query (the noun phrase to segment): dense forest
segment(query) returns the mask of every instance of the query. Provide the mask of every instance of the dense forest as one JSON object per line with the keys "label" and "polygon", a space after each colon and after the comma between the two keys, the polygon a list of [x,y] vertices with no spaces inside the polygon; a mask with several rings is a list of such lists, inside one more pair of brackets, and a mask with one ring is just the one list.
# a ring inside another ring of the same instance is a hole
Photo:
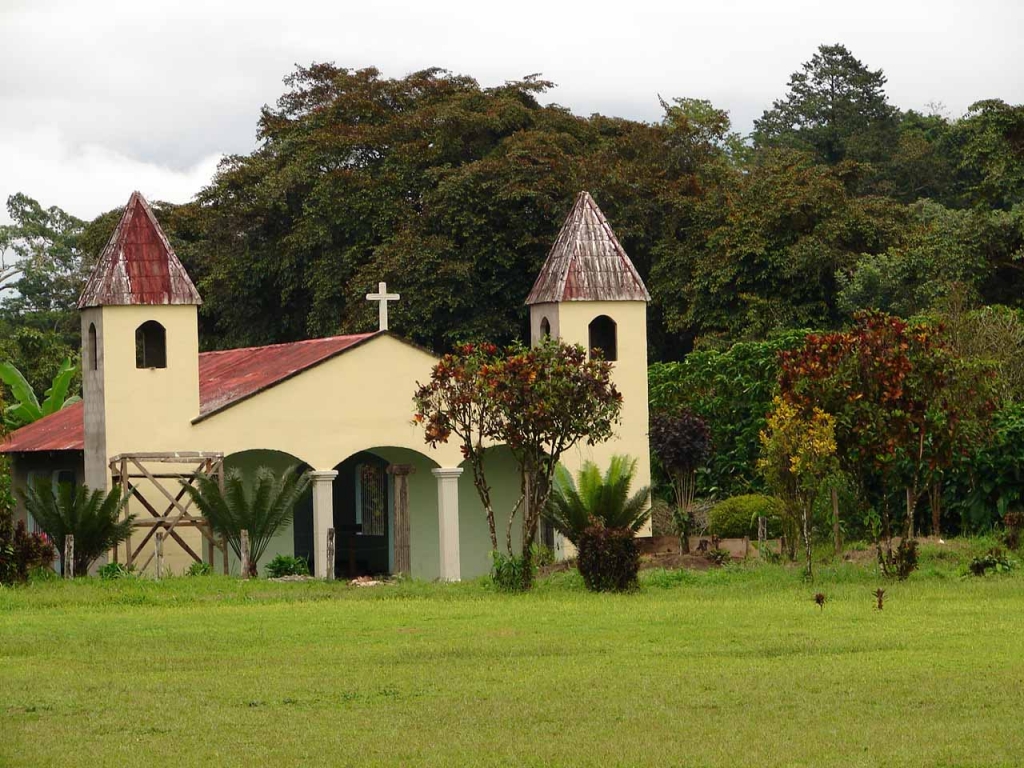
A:
{"label": "dense forest", "polygon": [[[888,101],[883,70],[872,70],[841,45],[823,45],[795,72],[746,137],[733,132],[728,113],[703,99],[662,100],[663,118],[655,124],[595,115],[583,117],[540,101],[552,84],[536,77],[483,89],[473,78],[433,69],[391,80],[373,68],[347,69],[324,63],[295,69],[276,105],[262,108],[254,152],[225,158],[211,184],[185,205],[156,204],[157,215],[206,301],[201,312],[202,345],[209,349],[269,343],[373,328],[376,311],[362,297],[382,279],[403,294],[391,320],[394,331],[441,351],[462,339],[508,340],[526,333],[523,300],[577,191],[587,188],[602,207],[651,290],[651,360],[675,361],[692,352],[771,338],[786,328],[842,328],[859,308],[875,308],[905,317],[939,311],[951,302],[969,308],[995,304],[1020,309],[1024,291],[1024,106],[981,99],[960,117],[900,109]],[[41,391],[79,343],[75,300],[86,273],[117,221],[118,209],[86,222],[20,194],[7,200],[13,224],[0,228],[0,359],[12,360]]]}

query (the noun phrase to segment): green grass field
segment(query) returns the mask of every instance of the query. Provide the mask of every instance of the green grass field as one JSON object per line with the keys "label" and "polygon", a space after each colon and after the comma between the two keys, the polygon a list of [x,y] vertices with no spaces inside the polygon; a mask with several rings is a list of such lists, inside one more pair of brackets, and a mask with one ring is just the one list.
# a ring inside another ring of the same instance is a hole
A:
{"label": "green grass field", "polygon": [[[795,571],[776,566],[733,567],[702,573],[647,572],[639,594],[588,595],[575,575],[552,576],[525,597],[496,594],[484,582],[455,585],[406,584],[360,589],[341,584],[244,582],[217,577],[39,584],[0,592],[0,766],[247,765],[370,765],[1007,766],[1024,764],[1024,577],[961,577],[956,562],[928,554],[921,572],[887,588],[886,610],[877,612],[871,593],[880,583],[868,566],[823,567],[813,588],[803,584]],[[829,597],[823,611],[811,599],[818,589]]]}

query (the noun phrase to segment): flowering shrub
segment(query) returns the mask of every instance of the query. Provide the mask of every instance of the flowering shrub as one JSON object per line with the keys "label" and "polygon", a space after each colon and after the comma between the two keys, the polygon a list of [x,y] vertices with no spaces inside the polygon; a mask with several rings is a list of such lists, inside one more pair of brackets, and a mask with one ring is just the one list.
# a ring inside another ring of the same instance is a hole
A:
{"label": "flowering shrub", "polygon": [[50,567],[56,556],[56,551],[46,534],[28,532],[23,520],[15,525],[9,516],[3,516],[0,520],[0,583],[12,583],[26,581],[31,571],[37,568]]}

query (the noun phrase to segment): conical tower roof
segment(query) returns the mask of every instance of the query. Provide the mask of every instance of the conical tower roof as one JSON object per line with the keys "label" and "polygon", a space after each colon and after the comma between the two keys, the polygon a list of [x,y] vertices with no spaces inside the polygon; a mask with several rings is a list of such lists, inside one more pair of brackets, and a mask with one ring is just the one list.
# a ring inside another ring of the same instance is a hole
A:
{"label": "conical tower roof", "polygon": [[577,197],[574,205],[566,220],[526,301],[526,305],[571,301],[650,301],[650,296],[636,269],[613,232],[606,218],[588,192],[582,190]]}
{"label": "conical tower roof", "polygon": [[78,304],[79,309],[98,306],[175,304],[180,305],[200,305],[202,301],[198,292],[173,250],[146,200],[139,192],[134,191],[110,239],[101,254],[86,284]]}

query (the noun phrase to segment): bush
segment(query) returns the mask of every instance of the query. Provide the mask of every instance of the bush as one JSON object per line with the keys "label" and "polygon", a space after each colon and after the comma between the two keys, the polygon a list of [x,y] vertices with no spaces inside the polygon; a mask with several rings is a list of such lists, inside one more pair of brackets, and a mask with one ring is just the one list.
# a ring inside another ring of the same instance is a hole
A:
{"label": "bush", "polygon": [[639,554],[633,531],[621,528],[607,528],[598,523],[585,529],[580,537],[578,548],[577,566],[588,589],[592,591],[623,591],[635,588],[638,582]]}
{"label": "bush", "polygon": [[270,578],[281,578],[287,576],[309,576],[309,569],[307,561],[303,558],[284,555],[279,554],[270,561],[266,567],[266,575]]}
{"label": "bush", "polygon": [[121,513],[127,502],[117,487],[107,492],[62,482],[55,490],[47,478],[38,478],[19,493],[28,511],[53,543],[61,560],[64,574],[68,572],[69,564],[63,562],[66,536],[74,535],[74,574],[83,576],[95,561],[130,536],[135,515],[122,518]]}
{"label": "bush", "polygon": [[39,568],[48,568],[56,557],[55,550],[47,535],[39,533],[29,533],[23,521],[14,524],[9,516],[5,515],[0,521],[0,583],[10,583],[27,581],[31,572]]}
{"label": "bush", "polygon": [[782,517],[783,509],[782,502],[776,498],[757,494],[749,494],[729,498],[713,506],[709,514],[709,533],[722,538],[741,538],[746,537],[757,538],[757,518],[763,516],[767,518],[768,538],[775,538],[782,534]]}
{"label": "bush", "polygon": [[528,583],[532,582],[532,578],[527,578],[526,568],[536,571],[535,562],[531,558],[531,563],[528,567],[525,558],[521,556],[503,554],[497,551],[492,551],[492,565],[491,580],[500,591],[507,592],[517,592],[525,590]]}
{"label": "bush", "polygon": [[968,566],[970,573],[976,576],[984,576],[990,571],[994,573],[1007,573],[1014,569],[1016,562],[1008,557],[999,549],[992,549],[987,554],[973,558]]}
{"label": "bush", "polygon": [[918,565],[918,542],[913,539],[902,539],[898,547],[894,557],[895,575],[899,581],[906,580],[913,571],[917,569]]}
{"label": "bush", "polygon": [[190,577],[211,575],[213,571],[212,565],[211,564],[199,561],[194,561],[185,572],[185,575]]}
{"label": "bush", "polygon": [[111,562],[104,565],[98,569],[98,574],[102,580],[114,580],[135,577],[134,566],[129,566],[119,563]]}

